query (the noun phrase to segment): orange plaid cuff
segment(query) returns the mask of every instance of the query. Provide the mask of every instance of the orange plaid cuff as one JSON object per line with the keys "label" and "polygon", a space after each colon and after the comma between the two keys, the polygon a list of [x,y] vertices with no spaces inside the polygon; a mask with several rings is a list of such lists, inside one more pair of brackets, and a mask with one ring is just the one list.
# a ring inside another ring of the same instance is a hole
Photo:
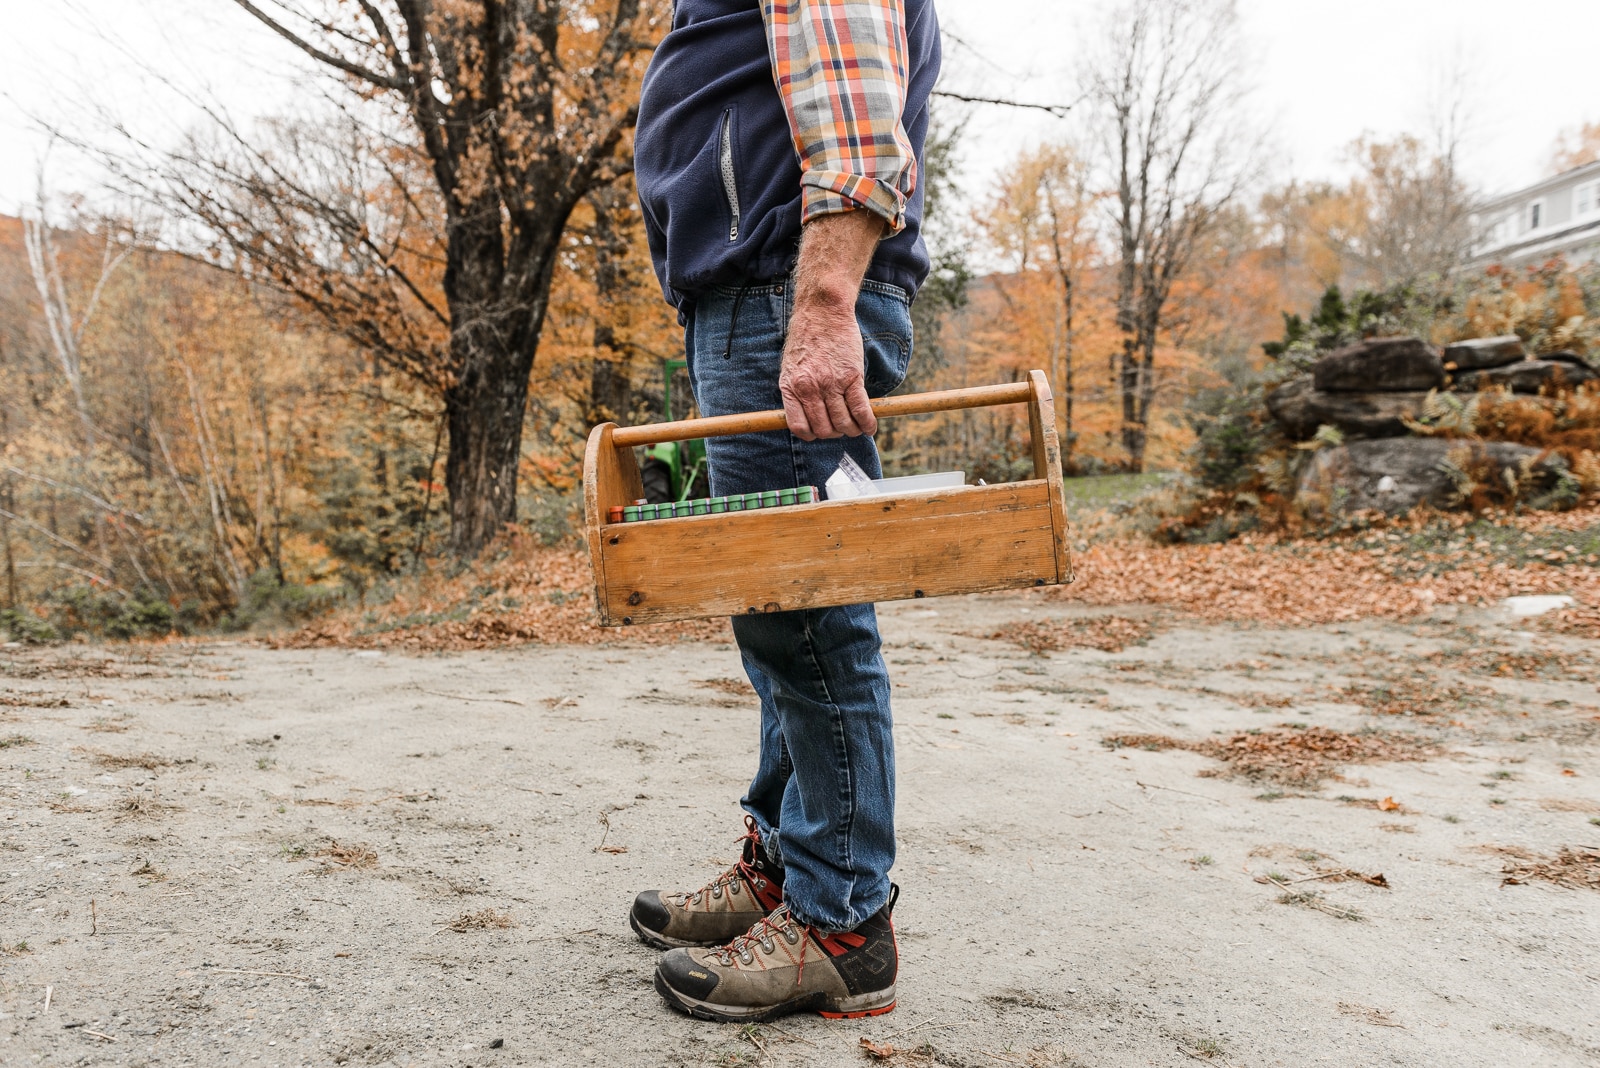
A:
{"label": "orange plaid cuff", "polygon": [[884,218],[894,233],[903,228],[905,203],[918,181],[916,159],[903,124],[908,75],[903,0],[763,0],[762,8],[775,80],[785,107],[802,170],[803,221],[825,214],[866,208]]}

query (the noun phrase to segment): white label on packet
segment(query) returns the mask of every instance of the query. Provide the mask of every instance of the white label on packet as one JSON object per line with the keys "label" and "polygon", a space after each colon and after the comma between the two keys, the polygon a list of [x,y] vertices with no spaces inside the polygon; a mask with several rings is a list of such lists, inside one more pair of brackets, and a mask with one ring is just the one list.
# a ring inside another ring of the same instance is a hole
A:
{"label": "white label on packet", "polygon": [[827,480],[825,484],[828,500],[841,500],[870,495],[875,491],[872,480],[860,466],[847,454],[842,459],[837,469]]}

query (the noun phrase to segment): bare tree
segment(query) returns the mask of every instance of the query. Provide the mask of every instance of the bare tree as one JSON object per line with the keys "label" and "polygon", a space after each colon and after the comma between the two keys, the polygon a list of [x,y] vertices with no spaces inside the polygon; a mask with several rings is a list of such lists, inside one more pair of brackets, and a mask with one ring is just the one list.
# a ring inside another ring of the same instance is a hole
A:
{"label": "bare tree", "polygon": [[1127,0],[1111,12],[1104,39],[1088,65],[1085,80],[1097,130],[1107,149],[1108,184],[1114,191],[1114,240],[1117,259],[1117,324],[1123,340],[1115,361],[1122,406],[1122,437],[1131,471],[1143,471],[1149,421],[1156,393],[1155,356],[1175,283],[1184,275],[1201,240],[1245,185],[1252,146],[1246,142],[1241,114],[1240,41],[1234,0]]}
{"label": "bare tree", "polygon": [[292,294],[349,339],[442,396],[449,444],[445,475],[454,552],[473,556],[515,518],[522,430],[530,375],[542,332],[564,227],[579,201],[632,169],[628,133],[635,120],[638,80],[657,31],[663,0],[457,0],[234,0],[246,13],[317,63],[327,98],[339,109],[335,121],[279,122],[248,133],[220,117],[210,140],[194,140],[171,161],[166,196],[218,237],[217,258]]}
{"label": "bare tree", "polygon": [[1095,197],[1090,187],[1090,170],[1076,154],[1061,150],[1042,174],[1043,208],[1049,223],[1047,231],[1051,262],[1061,291],[1060,348],[1058,381],[1062,384],[1063,408],[1062,462],[1065,468],[1072,470],[1072,452],[1075,441],[1074,420],[1075,379],[1074,357],[1078,295],[1084,274],[1097,250],[1095,238],[1090,228],[1089,216]]}
{"label": "bare tree", "polygon": [[1432,152],[1421,139],[1405,134],[1391,141],[1359,140],[1352,147],[1352,154],[1361,171],[1351,184],[1356,228],[1343,239],[1344,250],[1360,271],[1360,281],[1372,287],[1421,283],[1431,279],[1447,279],[1467,261],[1479,233],[1473,217],[1474,196],[1460,176],[1457,159],[1459,141],[1442,139]]}
{"label": "bare tree", "polygon": [[85,458],[93,454],[96,433],[85,389],[82,350],[84,333],[112,276],[128,255],[128,242],[118,240],[111,225],[102,225],[99,269],[81,311],[73,312],[60,264],[60,254],[49,218],[49,203],[41,173],[35,209],[23,216],[23,235],[32,279],[40,301],[53,355],[72,393],[83,436],[82,449]]}
{"label": "bare tree", "polygon": [[[1019,275],[1025,277],[1032,271],[1042,271],[1054,282],[1056,309],[1049,347],[1048,363],[1063,421],[1063,466],[1069,466],[1074,438],[1073,424],[1076,392],[1074,355],[1077,337],[1080,294],[1085,275],[1099,255],[1098,234],[1093,216],[1097,195],[1093,189],[1091,169],[1076,145],[1058,142],[1023,152],[1007,171],[980,219],[995,248],[1014,258]],[[1010,305],[1011,299],[1002,285],[996,291]]]}

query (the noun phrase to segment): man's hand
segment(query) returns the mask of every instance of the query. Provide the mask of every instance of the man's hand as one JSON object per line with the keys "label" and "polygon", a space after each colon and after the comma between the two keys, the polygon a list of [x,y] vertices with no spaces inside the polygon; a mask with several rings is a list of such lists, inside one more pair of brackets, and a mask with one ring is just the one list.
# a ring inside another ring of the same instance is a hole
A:
{"label": "man's hand", "polygon": [[805,441],[875,433],[877,423],[864,384],[864,347],[854,310],[862,279],[885,227],[882,218],[865,210],[820,216],[805,225],[795,277],[795,303],[788,329],[779,384],[790,432]]}

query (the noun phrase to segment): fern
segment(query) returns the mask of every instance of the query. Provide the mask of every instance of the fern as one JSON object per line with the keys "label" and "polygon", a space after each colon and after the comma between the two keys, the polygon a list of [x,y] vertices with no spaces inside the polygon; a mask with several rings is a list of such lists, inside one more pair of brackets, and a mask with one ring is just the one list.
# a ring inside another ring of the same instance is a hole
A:
{"label": "fern", "polygon": [[1295,445],[1296,450],[1313,451],[1328,447],[1338,447],[1344,443],[1344,434],[1336,427],[1329,424],[1321,424],[1312,438],[1305,442]]}
{"label": "fern", "polygon": [[1468,469],[1472,464],[1472,450],[1468,447],[1464,446],[1452,450],[1437,464],[1437,468],[1451,482],[1453,490],[1452,504],[1459,505],[1469,501],[1479,489],[1479,485]]}
{"label": "fern", "polygon": [[1421,421],[1402,415],[1403,424],[1415,434],[1422,436],[1475,437],[1479,416],[1481,395],[1475,394],[1464,402],[1457,394],[1430,390],[1423,402]]}

